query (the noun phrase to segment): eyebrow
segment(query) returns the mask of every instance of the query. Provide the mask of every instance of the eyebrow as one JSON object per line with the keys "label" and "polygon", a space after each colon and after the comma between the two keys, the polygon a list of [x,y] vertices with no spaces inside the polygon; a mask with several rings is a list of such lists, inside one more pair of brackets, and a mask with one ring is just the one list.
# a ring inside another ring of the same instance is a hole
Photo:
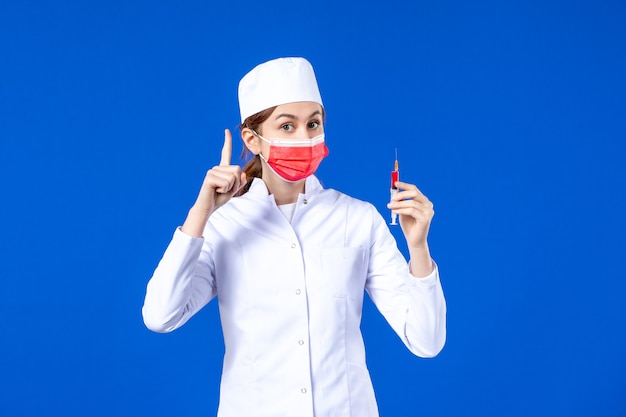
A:
{"label": "eyebrow", "polygon": [[[277,119],[284,117],[297,120],[299,118],[295,116],[296,115],[285,113],[281,113],[275,117],[275,120],[279,120]],[[322,114],[320,110],[316,110],[308,117],[309,119],[315,116],[316,115],[320,115]]]}

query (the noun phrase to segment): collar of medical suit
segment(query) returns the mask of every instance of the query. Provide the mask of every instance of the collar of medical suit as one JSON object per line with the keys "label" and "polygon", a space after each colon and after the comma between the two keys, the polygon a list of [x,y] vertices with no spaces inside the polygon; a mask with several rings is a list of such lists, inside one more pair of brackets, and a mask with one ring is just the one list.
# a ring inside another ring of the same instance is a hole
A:
{"label": "collar of medical suit", "polygon": [[[265,183],[261,178],[254,178],[249,190],[244,196],[248,195],[253,198],[265,198],[270,197],[269,192]],[[323,189],[318,179],[314,175],[310,175],[305,181],[305,196],[309,196],[317,193]]]}

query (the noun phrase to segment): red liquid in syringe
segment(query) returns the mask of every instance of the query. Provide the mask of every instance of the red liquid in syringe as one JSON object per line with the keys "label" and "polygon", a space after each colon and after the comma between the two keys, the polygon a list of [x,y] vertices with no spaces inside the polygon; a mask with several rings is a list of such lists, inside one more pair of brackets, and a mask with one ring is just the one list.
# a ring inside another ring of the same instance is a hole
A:
{"label": "red liquid in syringe", "polygon": [[394,171],[391,172],[391,188],[393,189],[397,189],[395,183],[400,180],[399,179],[398,162],[396,159],[394,166]]}

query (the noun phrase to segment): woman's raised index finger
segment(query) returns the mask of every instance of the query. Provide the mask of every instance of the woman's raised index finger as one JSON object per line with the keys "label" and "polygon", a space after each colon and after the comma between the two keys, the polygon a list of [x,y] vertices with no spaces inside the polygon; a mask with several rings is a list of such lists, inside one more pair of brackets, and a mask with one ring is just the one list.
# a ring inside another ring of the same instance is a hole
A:
{"label": "woman's raised index finger", "polygon": [[225,129],[224,143],[221,154],[220,166],[229,166],[230,164],[232,152],[232,137],[231,133],[229,129]]}

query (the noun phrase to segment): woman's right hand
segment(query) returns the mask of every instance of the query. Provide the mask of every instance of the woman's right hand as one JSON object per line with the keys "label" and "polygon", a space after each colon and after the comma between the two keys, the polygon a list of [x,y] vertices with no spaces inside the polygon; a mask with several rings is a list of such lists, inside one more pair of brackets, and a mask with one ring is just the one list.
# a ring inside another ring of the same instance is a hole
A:
{"label": "woman's right hand", "polygon": [[232,150],[232,136],[229,130],[226,128],[223,148],[219,165],[212,168],[207,172],[200,191],[195,203],[190,210],[186,220],[180,230],[193,237],[201,237],[208,218],[215,210],[227,202],[240,188],[246,184],[246,174],[241,172],[241,168],[237,165],[230,165]]}

